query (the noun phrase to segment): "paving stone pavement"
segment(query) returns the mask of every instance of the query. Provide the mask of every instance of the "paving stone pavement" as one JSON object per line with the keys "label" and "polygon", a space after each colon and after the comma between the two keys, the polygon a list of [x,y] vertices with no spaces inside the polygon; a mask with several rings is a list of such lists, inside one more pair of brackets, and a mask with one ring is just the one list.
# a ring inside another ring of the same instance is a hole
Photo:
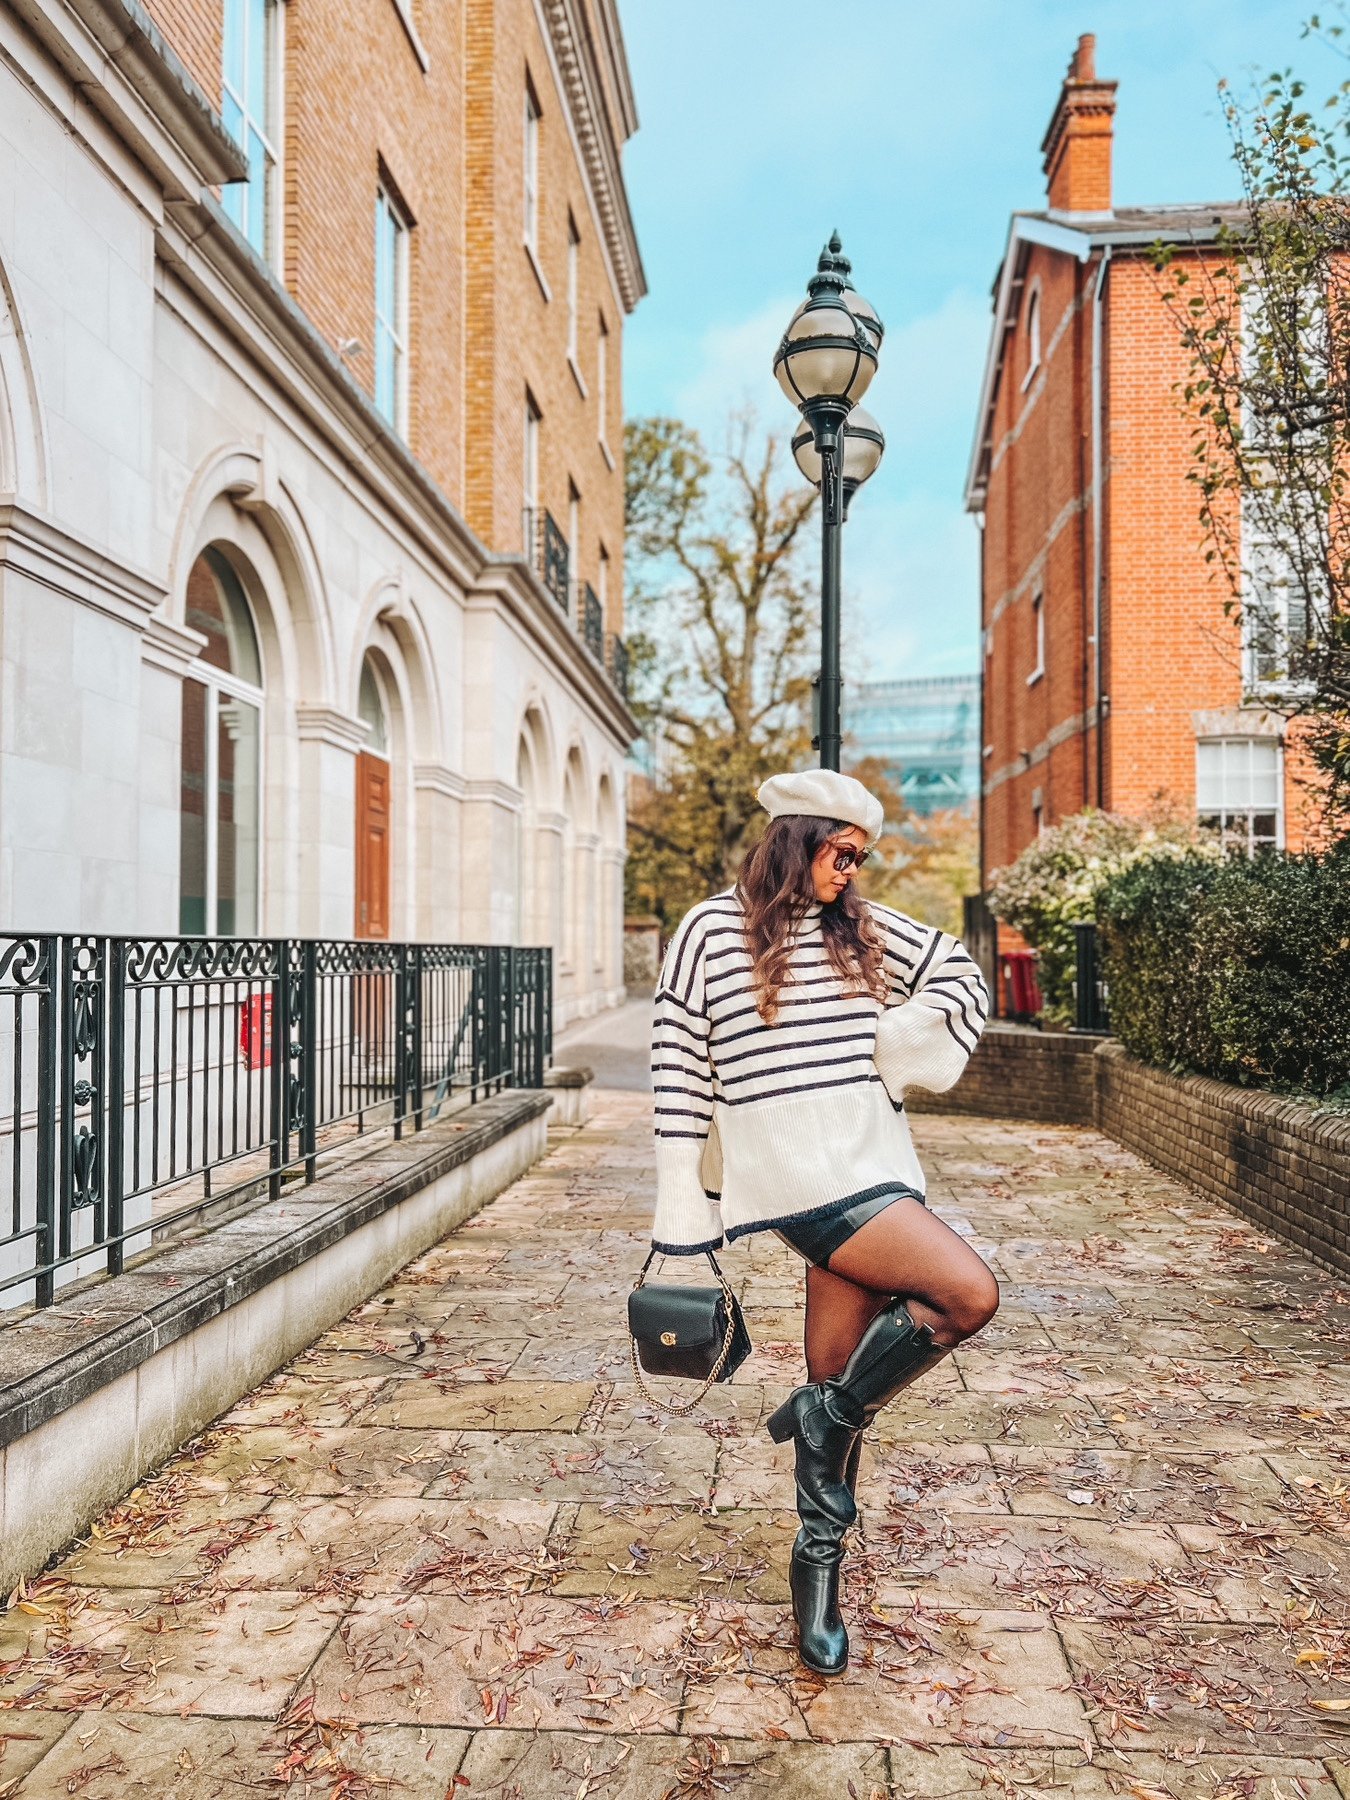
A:
{"label": "paving stone pavement", "polygon": [[746,1306],[756,1353],[692,1420],[671,1420],[638,1401],[627,1366],[623,1303],[644,1247],[651,1203],[650,1101],[639,1092],[597,1093],[589,1125],[554,1138],[547,1160],[173,1458],[0,1616],[0,1796],[216,1800],[255,1792],[408,1800],[638,1800],[730,1794],[796,1800],[989,1795],[1304,1800],[1350,1797],[1350,1299],[1332,1278],[1090,1131],[925,1115],[916,1124],[936,1209],[991,1260],[1004,1300],[994,1324],[882,1417],[863,1466],[863,1527],[847,1573],[854,1665],[842,1681],[812,1679],[795,1662],[784,1578],[793,1528],[790,1453],[769,1443],[761,1421],[801,1374],[801,1265],[775,1238],[730,1249],[724,1263]]}

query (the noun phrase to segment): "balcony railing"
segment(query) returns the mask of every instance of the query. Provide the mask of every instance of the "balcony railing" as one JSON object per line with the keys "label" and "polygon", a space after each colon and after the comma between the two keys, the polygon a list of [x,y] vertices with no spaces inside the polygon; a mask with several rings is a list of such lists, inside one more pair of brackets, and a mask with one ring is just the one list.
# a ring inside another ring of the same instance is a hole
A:
{"label": "balcony railing", "polygon": [[585,582],[582,587],[579,623],[586,646],[597,660],[603,664],[604,658],[604,631],[603,610],[599,599],[591,585]]}
{"label": "balcony railing", "polygon": [[319,1162],[371,1132],[416,1133],[451,1107],[510,1086],[540,1087],[551,1051],[551,951],[537,948],[273,939],[157,939],[42,935],[0,937],[0,1307],[51,1303],[60,1282],[99,1271],[120,1273],[128,1257],[208,1211],[314,1180]]}
{"label": "balcony railing", "polygon": [[569,606],[569,549],[567,539],[547,508],[527,507],[524,511],[524,533],[527,557],[544,586],[566,613]]}
{"label": "balcony railing", "polygon": [[629,660],[627,648],[622,637],[612,632],[609,636],[609,651],[608,664],[611,677],[615,685],[626,701],[629,697]]}

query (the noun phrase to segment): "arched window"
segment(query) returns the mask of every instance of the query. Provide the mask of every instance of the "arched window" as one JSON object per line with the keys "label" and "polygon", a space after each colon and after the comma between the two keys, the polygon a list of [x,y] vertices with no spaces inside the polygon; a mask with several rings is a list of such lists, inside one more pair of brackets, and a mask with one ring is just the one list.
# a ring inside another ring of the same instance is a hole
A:
{"label": "arched window", "polygon": [[359,687],[358,706],[359,716],[368,729],[365,749],[387,757],[389,752],[389,734],[383,697],[370,658],[366,657],[363,662]]}
{"label": "arched window", "polygon": [[185,935],[254,936],[259,928],[260,793],[262,669],[250,607],[237,574],[220,551],[208,547],[197,560],[188,579],[186,624],[207,639],[193,668],[183,681],[180,807],[180,932]]}

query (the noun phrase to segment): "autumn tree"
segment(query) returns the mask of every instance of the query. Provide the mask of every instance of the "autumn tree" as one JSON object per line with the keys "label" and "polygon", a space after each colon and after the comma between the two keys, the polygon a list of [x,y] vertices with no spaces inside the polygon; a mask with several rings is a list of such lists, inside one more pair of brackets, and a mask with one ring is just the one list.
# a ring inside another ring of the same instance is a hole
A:
{"label": "autumn tree", "polygon": [[730,883],[763,822],[754,795],[764,778],[810,760],[810,693],[815,664],[819,598],[805,533],[817,496],[781,479],[786,447],[747,416],[735,421],[725,453],[710,455],[696,431],[673,418],[639,417],[625,428],[627,618],[632,704],[644,730],[636,758],[643,770],[630,791],[627,902],[631,911],[655,913],[670,931],[689,906]]}
{"label": "autumn tree", "polygon": [[[1222,90],[1243,196],[1240,220],[1221,231],[1215,254],[1198,258],[1173,246],[1156,248],[1166,298],[1191,361],[1180,392],[1194,425],[1191,477],[1196,486],[1207,557],[1223,575],[1229,613],[1240,621],[1248,685],[1281,712],[1301,718],[1327,821],[1334,833],[1350,827],[1350,81],[1321,109],[1310,106],[1303,83],[1287,71],[1270,76],[1257,96],[1244,101]],[[1312,21],[1309,30],[1339,45],[1345,27]]]}

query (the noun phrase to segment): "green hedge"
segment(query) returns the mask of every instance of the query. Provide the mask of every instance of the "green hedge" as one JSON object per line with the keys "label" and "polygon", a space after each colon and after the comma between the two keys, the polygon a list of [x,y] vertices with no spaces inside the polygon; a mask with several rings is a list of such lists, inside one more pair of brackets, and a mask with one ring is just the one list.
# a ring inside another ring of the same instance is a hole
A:
{"label": "green hedge", "polygon": [[1156,1066],[1208,1074],[1229,1082],[1321,1096],[1350,1092],[1350,838],[1329,852],[1229,857],[1220,863],[1200,858],[1140,863],[1113,878],[1097,896],[1096,909],[1110,994],[1111,1027],[1129,1052]]}

